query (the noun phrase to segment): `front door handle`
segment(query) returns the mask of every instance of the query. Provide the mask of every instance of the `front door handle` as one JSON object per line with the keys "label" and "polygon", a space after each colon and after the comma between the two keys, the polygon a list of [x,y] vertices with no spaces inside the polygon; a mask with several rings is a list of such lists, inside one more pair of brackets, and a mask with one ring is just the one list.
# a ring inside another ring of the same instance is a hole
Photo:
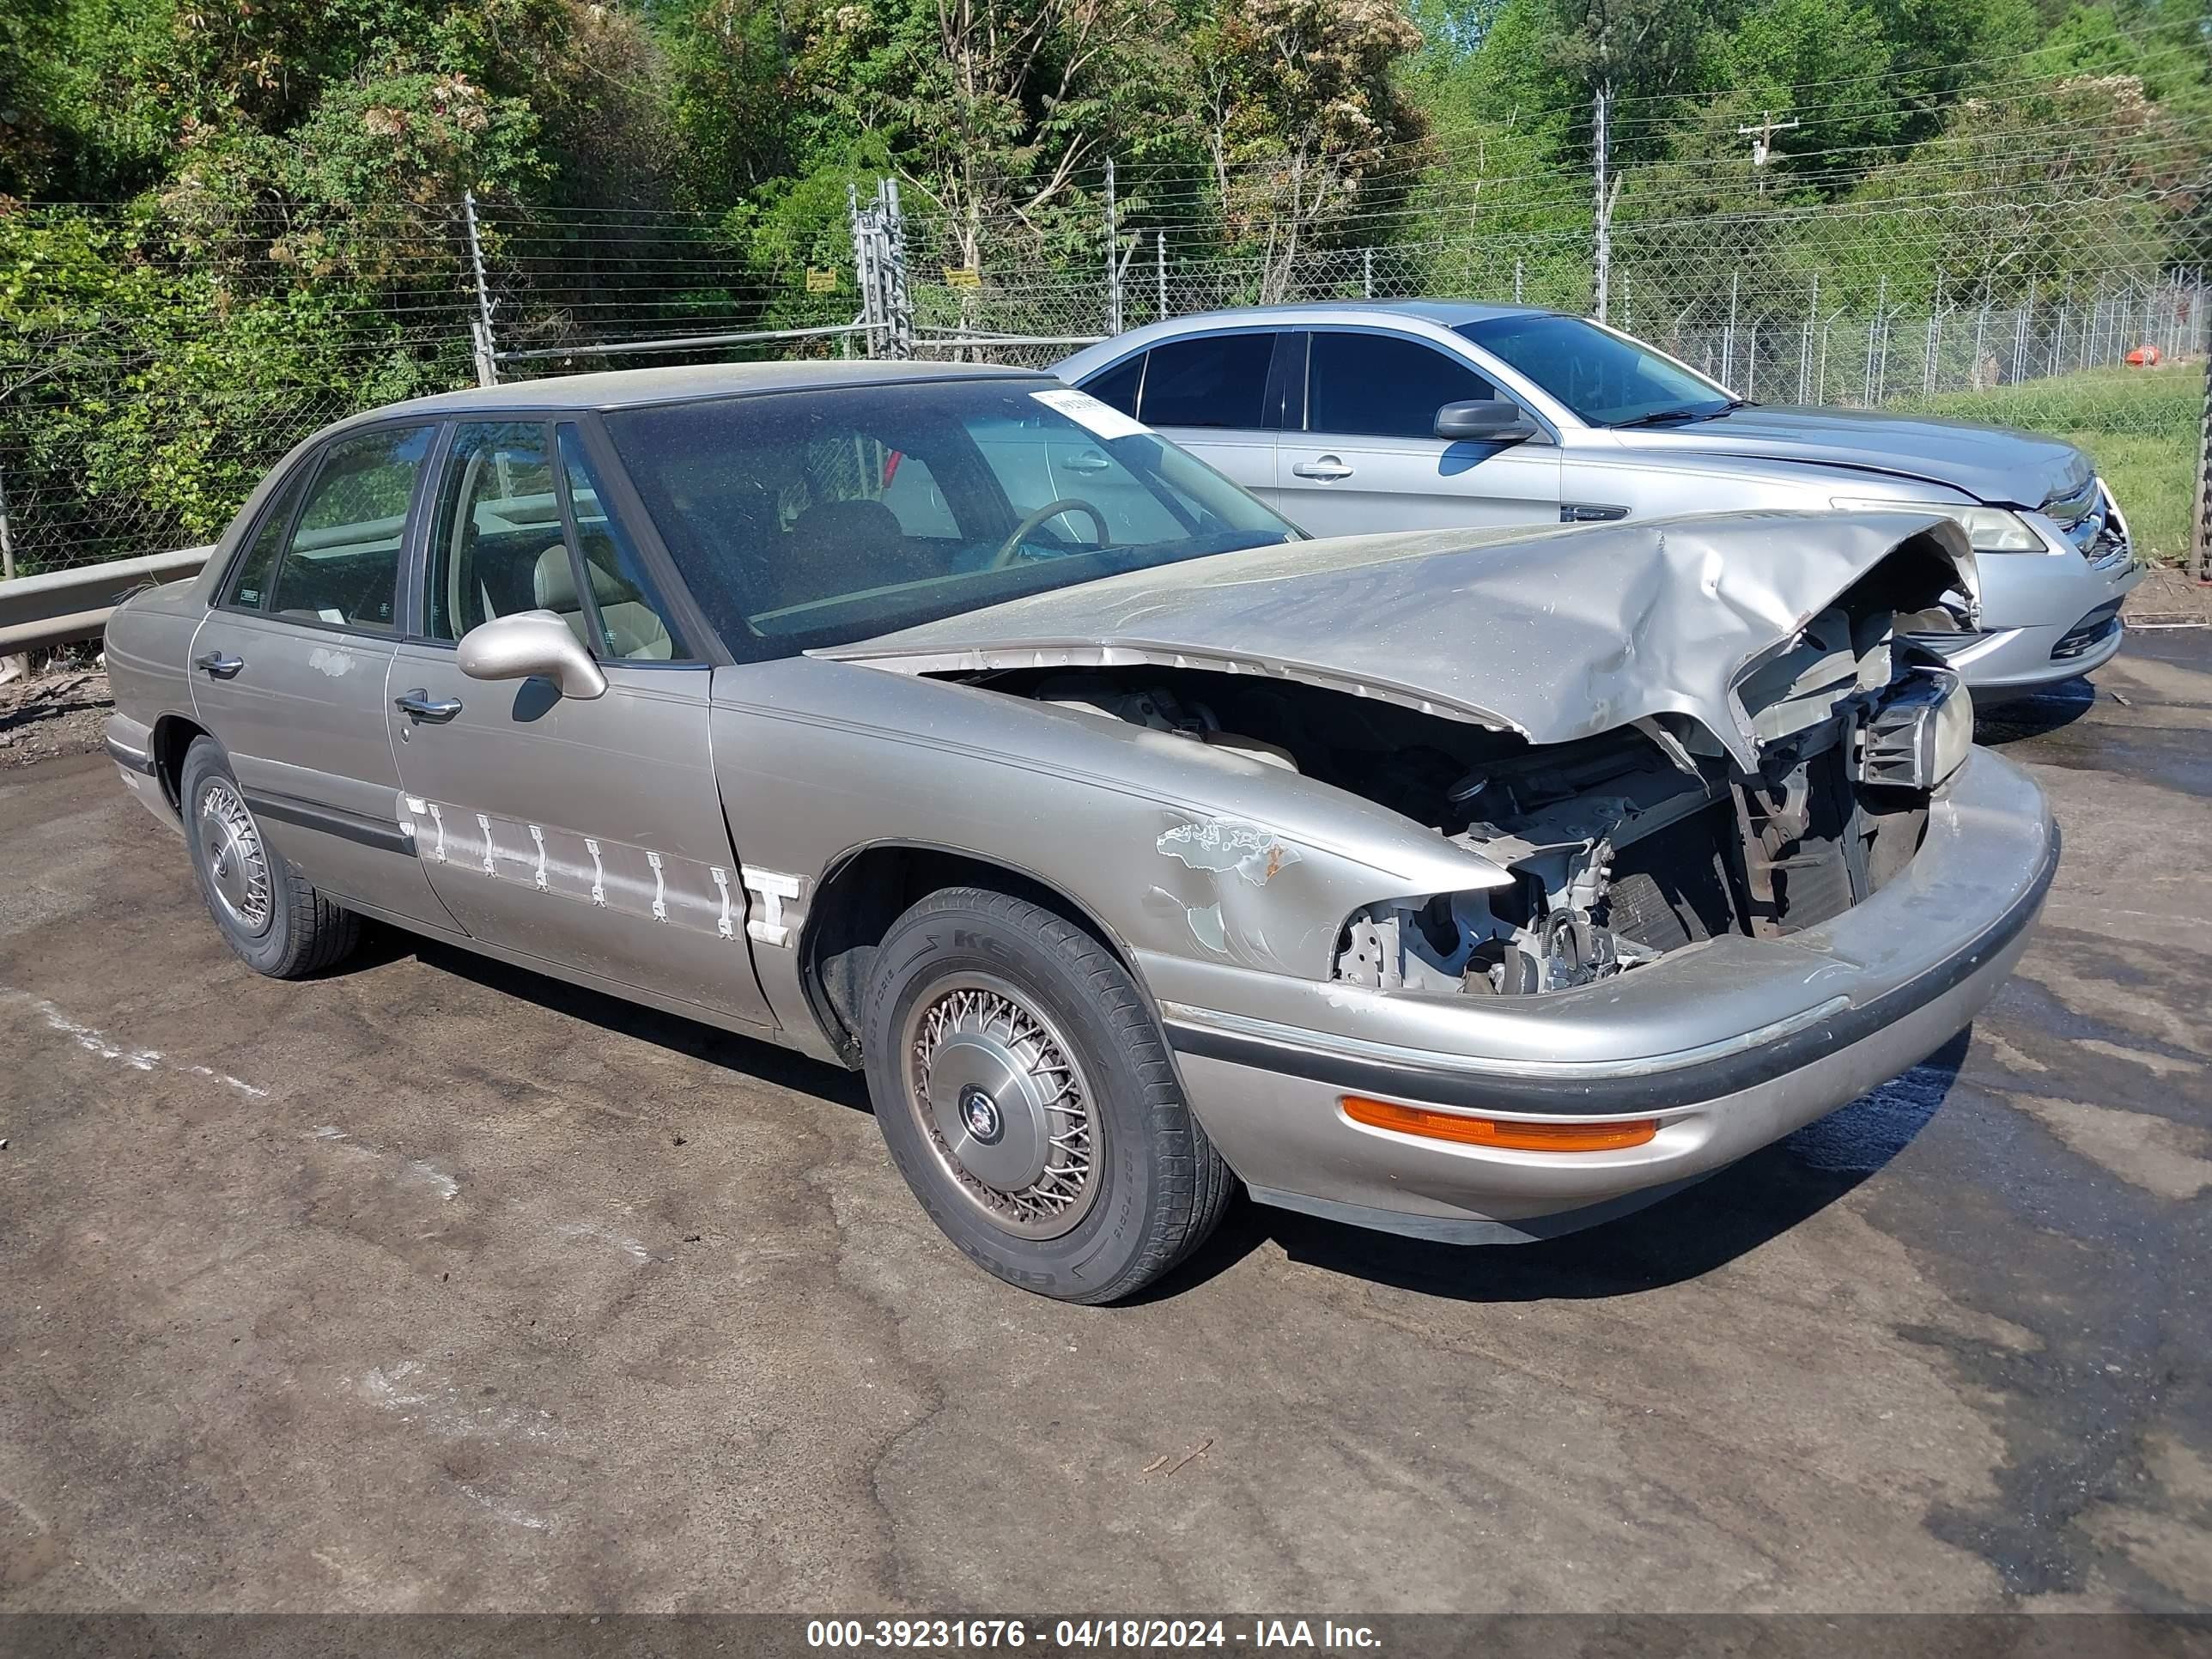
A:
{"label": "front door handle", "polygon": [[1295,463],[1291,469],[1294,475],[1301,477],[1324,480],[1340,479],[1352,476],[1353,469],[1343,463],[1338,456],[1324,455],[1313,461]]}
{"label": "front door handle", "polygon": [[194,659],[194,665],[216,678],[227,680],[236,676],[246,665],[242,658],[216,651],[210,651]]}
{"label": "front door handle", "polygon": [[445,723],[451,720],[461,712],[464,705],[457,699],[431,699],[426,688],[417,687],[393,699],[394,707],[417,722]]}

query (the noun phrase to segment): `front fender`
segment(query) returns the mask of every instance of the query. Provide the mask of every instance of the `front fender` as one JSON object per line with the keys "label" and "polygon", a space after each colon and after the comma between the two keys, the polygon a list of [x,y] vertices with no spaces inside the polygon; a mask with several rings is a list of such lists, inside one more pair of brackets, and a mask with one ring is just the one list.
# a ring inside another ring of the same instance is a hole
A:
{"label": "front fender", "polygon": [[857,848],[889,840],[940,848],[1026,871],[1096,915],[1133,951],[1326,981],[1341,926],[1356,909],[1387,898],[1504,885],[1512,879],[1498,865],[1378,805],[1291,772],[1176,736],[975,688],[802,657],[716,671],[711,720],[716,768],[732,838],[748,878],[791,878],[799,892],[778,899],[787,945],[755,948],[771,1002],[787,1027],[811,1024],[792,948],[823,875]]}

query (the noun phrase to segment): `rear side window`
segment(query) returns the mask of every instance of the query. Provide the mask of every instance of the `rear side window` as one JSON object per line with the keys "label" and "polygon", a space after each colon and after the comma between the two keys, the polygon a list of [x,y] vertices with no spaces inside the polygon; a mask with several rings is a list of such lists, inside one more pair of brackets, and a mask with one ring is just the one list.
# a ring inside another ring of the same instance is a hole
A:
{"label": "rear side window", "polygon": [[1082,388],[1093,397],[1127,415],[1136,416],[1139,390],[1143,378],[1146,354],[1139,352],[1125,362],[1084,383]]}
{"label": "rear side window", "polygon": [[1139,417],[1151,426],[1256,429],[1262,428],[1266,385],[1274,344],[1273,333],[1246,333],[1176,341],[1154,347],[1149,355]]}
{"label": "rear side window", "polygon": [[1432,438],[1437,410],[1447,403],[1491,398],[1497,395],[1489,382],[1466,364],[1416,340],[1383,335],[1322,331],[1312,334],[1309,374],[1307,429],[1313,432],[1418,439]]}
{"label": "rear side window", "polygon": [[270,579],[306,484],[317,468],[312,459],[295,468],[290,477],[270,503],[233,573],[224,605],[251,610],[261,610],[266,603]]}
{"label": "rear side window", "polygon": [[425,426],[374,430],[336,441],[325,450],[297,521],[283,548],[265,609],[289,618],[376,630],[392,629],[400,553],[410,504],[435,428]]}

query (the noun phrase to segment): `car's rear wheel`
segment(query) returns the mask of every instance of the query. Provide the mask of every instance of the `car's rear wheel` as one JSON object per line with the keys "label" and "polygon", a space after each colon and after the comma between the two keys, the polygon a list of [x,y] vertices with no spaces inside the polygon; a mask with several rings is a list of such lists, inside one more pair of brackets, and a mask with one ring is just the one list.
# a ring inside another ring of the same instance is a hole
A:
{"label": "car's rear wheel", "polygon": [[267,843],[219,744],[203,736],[191,744],[181,770],[179,798],[195,874],[204,902],[229,947],[255,971],[276,978],[301,977],[326,969],[351,951],[359,939],[359,918],[322,895]]}
{"label": "car's rear wheel", "polygon": [[1050,911],[1009,896],[968,887],[938,891],[915,904],[889,930],[872,968],[863,1041],[870,1091],[884,1137],[902,1176],[940,1230],[985,1269],[1021,1287],[1069,1302],[1103,1303],[1130,1295],[1176,1266],[1213,1231],[1229,1200],[1233,1178],[1184,1102],[1156,1024],[1122,964],[1094,938]]}

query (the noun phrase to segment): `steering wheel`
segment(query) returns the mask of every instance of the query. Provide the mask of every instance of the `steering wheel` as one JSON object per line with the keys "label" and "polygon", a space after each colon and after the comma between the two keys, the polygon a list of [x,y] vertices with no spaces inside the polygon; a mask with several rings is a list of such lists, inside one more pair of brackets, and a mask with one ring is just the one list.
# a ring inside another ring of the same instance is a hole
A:
{"label": "steering wheel", "polygon": [[1058,498],[1027,514],[995,552],[988,568],[994,570],[1007,568],[1013,562],[1024,539],[1044,523],[1065,512],[1074,511],[1086,514],[1097,532],[1097,545],[1100,550],[1110,545],[1110,533],[1103,515],[1097,507],[1082,499]]}

